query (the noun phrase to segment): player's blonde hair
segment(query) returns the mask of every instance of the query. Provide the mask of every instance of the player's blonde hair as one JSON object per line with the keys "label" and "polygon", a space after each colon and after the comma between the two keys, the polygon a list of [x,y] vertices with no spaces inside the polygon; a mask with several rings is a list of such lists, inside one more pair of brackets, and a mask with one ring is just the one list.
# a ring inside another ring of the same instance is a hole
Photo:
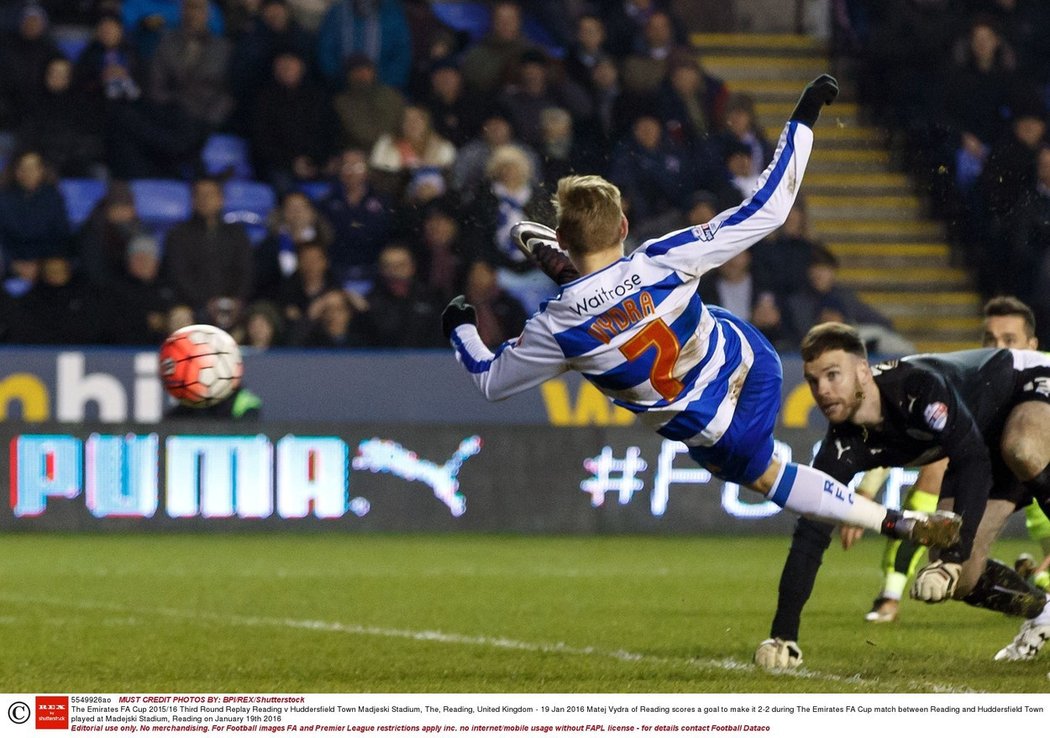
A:
{"label": "player's blonde hair", "polygon": [[570,175],[559,180],[554,205],[556,210],[559,236],[570,252],[584,254],[603,250],[619,243],[621,220],[623,216],[621,194],[617,187],[602,177],[595,175]]}

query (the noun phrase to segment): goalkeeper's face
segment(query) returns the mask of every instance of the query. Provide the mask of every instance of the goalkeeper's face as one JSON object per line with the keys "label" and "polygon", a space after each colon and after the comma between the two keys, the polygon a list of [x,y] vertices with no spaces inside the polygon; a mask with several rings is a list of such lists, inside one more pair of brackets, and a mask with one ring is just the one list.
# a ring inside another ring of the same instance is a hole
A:
{"label": "goalkeeper's face", "polygon": [[812,395],[821,411],[832,425],[853,420],[864,399],[863,380],[867,363],[861,358],[851,353],[836,349],[824,353],[812,360],[804,363],[804,375]]}

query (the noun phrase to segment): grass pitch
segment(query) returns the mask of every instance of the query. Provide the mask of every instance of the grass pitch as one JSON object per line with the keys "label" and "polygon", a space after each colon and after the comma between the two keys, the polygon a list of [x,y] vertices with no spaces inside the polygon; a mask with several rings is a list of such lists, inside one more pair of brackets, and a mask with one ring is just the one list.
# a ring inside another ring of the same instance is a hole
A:
{"label": "grass pitch", "polygon": [[[931,606],[906,601],[898,624],[870,625],[861,619],[878,589],[881,540],[867,538],[852,552],[831,549],[803,622],[804,669],[796,673],[766,674],[749,665],[754,646],[767,635],[787,538],[518,537],[442,535],[63,535],[9,534],[0,538],[0,692],[481,693],[816,693],[1047,692],[1049,653],[1030,663],[995,663],[991,656],[1014,637],[1020,621],[955,603]],[[1009,563],[1030,541],[1002,541],[993,553]]]}

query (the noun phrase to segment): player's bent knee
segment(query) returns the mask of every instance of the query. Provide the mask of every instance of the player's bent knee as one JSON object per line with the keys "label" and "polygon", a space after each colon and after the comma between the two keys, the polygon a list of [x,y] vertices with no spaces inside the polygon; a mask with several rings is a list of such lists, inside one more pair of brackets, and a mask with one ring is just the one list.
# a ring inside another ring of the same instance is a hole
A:
{"label": "player's bent knee", "polygon": [[1050,462],[1050,436],[1043,431],[1050,423],[1050,404],[1039,402],[1025,402],[1013,409],[1005,425],[1001,445],[1001,452],[1004,461],[1018,479],[1026,481],[1034,477],[1044,470]]}

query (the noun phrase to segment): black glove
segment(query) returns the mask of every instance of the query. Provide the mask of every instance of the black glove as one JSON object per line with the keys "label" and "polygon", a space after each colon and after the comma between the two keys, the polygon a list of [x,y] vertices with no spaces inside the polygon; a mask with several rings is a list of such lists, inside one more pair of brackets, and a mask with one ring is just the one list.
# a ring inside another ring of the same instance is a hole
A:
{"label": "black glove", "polygon": [[460,325],[471,324],[476,326],[477,322],[476,310],[472,305],[466,302],[465,296],[459,295],[451,300],[442,313],[442,329],[447,339],[451,339],[452,332]]}
{"label": "black glove", "polygon": [[564,285],[579,278],[580,274],[573,263],[564,251],[541,241],[533,245],[532,256],[543,272],[560,286]]}
{"label": "black glove", "polygon": [[822,74],[807,85],[798,101],[790,119],[804,124],[811,128],[814,126],[824,105],[832,103],[837,97],[839,90],[838,84],[834,77],[827,74]]}

